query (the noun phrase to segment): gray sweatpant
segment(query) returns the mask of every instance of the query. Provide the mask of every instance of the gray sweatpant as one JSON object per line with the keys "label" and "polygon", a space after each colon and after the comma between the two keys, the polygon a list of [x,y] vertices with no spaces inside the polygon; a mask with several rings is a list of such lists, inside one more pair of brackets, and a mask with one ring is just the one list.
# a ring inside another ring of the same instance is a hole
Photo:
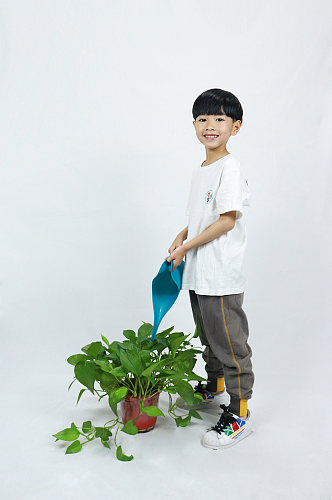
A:
{"label": "gray sweatpant", "polygon": [[191,306],[195,323],[199,321],[199,335],[201,343],[206,346],[202,356],[206,363],[205,367],[209,381],[206,388],[211,392],[216,392],[217,378],[224,377],[226,390],[230,397],[230,411],[238,415],[241,400],[247,400],[251,398],[254,379],[254,374],[252,370],[251,358],[252,352],[247,340],[249,335],[248,321],[242,306],[244,297],[244,293],[220,296],[198,295],[193,290],[189,290]]}

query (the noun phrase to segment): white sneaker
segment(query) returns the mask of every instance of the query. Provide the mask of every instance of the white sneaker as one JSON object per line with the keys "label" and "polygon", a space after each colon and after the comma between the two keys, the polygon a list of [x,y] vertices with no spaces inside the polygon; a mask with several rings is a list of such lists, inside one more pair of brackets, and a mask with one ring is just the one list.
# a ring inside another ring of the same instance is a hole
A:
{"label": "white sneaker", "polygon": [[225,390],[217,392],[210,392],[206,390],[206,384],[202,384],[200,380],[194,388],[194,392],[202,394],[203,400],[195,405],[191,406],[185,401],[181,397],[177,398],[176,402],[178,407],[181,408],[188,409],[186,410],[193,409],[197,410],[209,407],[211,404],[220,406],[220,405],[228,400],[228,396]]}
{"label": "white sneaker", "polygon": [[201,443],[203,446],[213,449],[221,449],[230,447],[234,445],[238,442],[247,437],[252,433],[250,417],[250,411],[248,410],[246,418],[240,417],[230,412],[228,408],[224,405],[220,405],[223,411],[216,425],[209,429],[202,438]]}

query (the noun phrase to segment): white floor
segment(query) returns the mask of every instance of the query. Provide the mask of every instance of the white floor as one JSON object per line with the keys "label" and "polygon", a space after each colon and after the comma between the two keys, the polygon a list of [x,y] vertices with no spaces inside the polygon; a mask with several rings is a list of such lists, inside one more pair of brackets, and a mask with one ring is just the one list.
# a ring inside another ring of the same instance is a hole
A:
{"label": "white floor", "polygon": [[[156,427],[148,433],[132,436],[119,432],[118,441],[126,454],[134,454],[132,462],[121,462],[116,459],[114,444],[109,451],[98,442],[88,443],[80,453],[73,455],[64,455],[64,445],[54,440],[51,435],[74,422],[79,425],[87,418],[100,425],[112,417],[104,399],[97,408],[93,395],[84,396],[75,408],[76,396],[80,387],[77,383],[67,393],[66,378],[54,373],[51,380],[39,381],[28,375],[16,379],[14,375],[3,391],[8,405],[1,411],[6,420],[2,425],[1,496],[4,500],[113,499],[180,499],[217,498],[225,500],[332,500],[331,459],[331,444],[329,428],[328,407],[325,412],[318,404],[324,397],[309,392],[291,394],[280,391],[273,395],[257,382],[255,395],[250,404],[254,433],[227,451],[216,451],[205,448],[200,444],[200,439],[208,427],[218,420],[218,408],[201,412],[204,420],[194,420],[187,428],[177,428],[170,416],[158,417]],[[168,397],[162,393],[159,406],[167,413]]]}

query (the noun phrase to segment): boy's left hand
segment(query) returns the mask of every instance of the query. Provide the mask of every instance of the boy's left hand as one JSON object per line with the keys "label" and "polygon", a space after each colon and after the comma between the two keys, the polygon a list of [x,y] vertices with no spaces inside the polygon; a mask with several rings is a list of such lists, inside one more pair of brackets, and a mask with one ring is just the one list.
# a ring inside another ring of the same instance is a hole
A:
{"label": "boy's left hand", "polygon": [[182,245],[178,247],[167,257],[166,256],[164,260],[168,259],[166,260],[169,262],[173,261],[172,266],[172,270],[174,271],[181,263],[187,251],[185,247]]}

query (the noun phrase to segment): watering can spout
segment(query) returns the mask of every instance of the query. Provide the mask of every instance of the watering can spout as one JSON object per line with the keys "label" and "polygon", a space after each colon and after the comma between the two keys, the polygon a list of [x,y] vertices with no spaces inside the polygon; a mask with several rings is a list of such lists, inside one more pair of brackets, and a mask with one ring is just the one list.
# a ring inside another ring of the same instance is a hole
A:
{"label": "watering can spout", "polygon": [[173,266],[173,262],[168,262],[166,258],[152,282],[152,296],[154,315],[154,323],[152,333],[151,340],[154,341],[160,324],[163,318],[173,305],[177,298],[181,289],[183,272],[185,263],[182,261],[180,265],[176,269],[172,270]]}

